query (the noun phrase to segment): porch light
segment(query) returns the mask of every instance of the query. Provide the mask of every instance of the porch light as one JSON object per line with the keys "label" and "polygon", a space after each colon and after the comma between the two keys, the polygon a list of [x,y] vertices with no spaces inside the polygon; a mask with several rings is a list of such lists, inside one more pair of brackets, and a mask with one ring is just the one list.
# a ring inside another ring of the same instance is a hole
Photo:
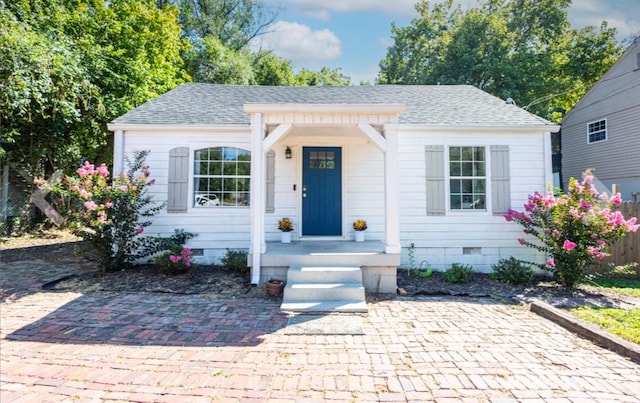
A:
{"label": "porch light", "polygon": [[286,159],[291,159],[292,157],[292,151],[289,146],[287,146],[285,151],[285,155]]}

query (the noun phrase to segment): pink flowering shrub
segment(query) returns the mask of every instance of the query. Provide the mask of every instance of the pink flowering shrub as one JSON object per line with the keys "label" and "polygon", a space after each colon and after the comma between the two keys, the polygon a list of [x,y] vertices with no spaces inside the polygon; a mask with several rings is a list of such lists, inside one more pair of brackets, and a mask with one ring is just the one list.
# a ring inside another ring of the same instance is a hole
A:
{"label": "pink flowering shrub", "polygon": [[187,240],[193,237],[195,235],[181,230],[176,230],[174,235],[167,239],[165,244],[168,251],[165,252],[154,258],[154,262],[158,268],[161,274],[173,275],[187,272],[194,264],[192,261],[192,253],[190,248],[184,246]]}
{"label": "pink flowering shrub", "polygon": [[160,273],[163,274],[173,275],[187,272],[192,266],[192,256],[190,248],[184,247],[178,252],[174,251],[166,252],[156,258],[155,262],[158,267]]}
{"label": "pink flowering shrub", "polygon": [[138,259],[152,255],[166,248],[166,241],[160,238],[143,235],[145,228],[151,224],[147,218],[152,216],[162,209],[164,205],[156,205],[146,190],[153,182],[149,177],[149,166],[143,164],[149,151],[134,152],[133,160],[127,160],[130,169],[111,180],[109,171],[104,163],[97,167],[87,161],[77,170],[77,177],[67,177],[61,189],[57,189],[57,194],[65,194],[72,200],[68,220],[75,233],[90,243],[97,254],[100,266],[103,271],[124,269]]}
{"label": "pink flowering shrub", "polygon": [[572,287],[586,275],[586,269],[609,255],[607,251],[610,245],[628,232],[636,232],[639,227],[635,217],[626,220],[619,211],[615,211],[615,207],[621,203],[620,193],[610,197],[605,193],[599,194],[592,183],[594,177],[587,171],[581,184],[574,178],[570,178],[568,193],[557,197],[550,191],[546,196],[537,192],[529,197],[528,203],[524,204],[524,212],[512,210],[505,216],[506,220],[522,224],[525,233],[538,239],[535,243],[523,238],[518,239],[519,243],[546,253],[548,258],[545,264],[528,263],[556,274],[567,287]]}

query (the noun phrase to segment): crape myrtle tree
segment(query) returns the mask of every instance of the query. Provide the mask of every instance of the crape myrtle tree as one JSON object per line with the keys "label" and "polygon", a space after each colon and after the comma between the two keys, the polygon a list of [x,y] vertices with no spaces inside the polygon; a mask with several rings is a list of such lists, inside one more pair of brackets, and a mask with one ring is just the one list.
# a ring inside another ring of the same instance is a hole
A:
{"label": "crape myrtle tree", "polygon": [[388,48],[387,55],[380,63],[379,84],[470,84],[503,99],[513,98],[521,107],[557,123],[596,80],[616,61],[622,50],[615,40],[616,30],[608,27],[606,21],[598,28],[591,26],[579,30],[571,28],[566,14],[571,0],[481,0],[478,7],[464,11],[450,0],[434,3],[422,0],[415,5],[419,15],[406,27],[392,26],[393,45]]}
{"label": "crape myrtle tree", "polygon": [[[586,172],[582,181],[570,178],[567,193],[557,196],[551,191],[544,195],[537,192],[530,196],[522,211],[510,210],[505,217],[507,221],[513,221],[523,226],[523,230],[527,237],[518,239],[519,243],[545,253],[548,258],[544,264],[524,262],[553,273],[558,276],[565,286],[572,287],[586,277],[588,268],[609,256],[608,249],[611,244],[629,232],[636,232],[640,227],[635,216],[626,220],[616,208],[622,201],[619,192],[610,197],[605,193],[599,193],[593,184],[593,176],[591,172]],[[622,273],[626,272],[635,265],[609,267],[612,271]],[[610,270],[601,270],[605,273]]]}

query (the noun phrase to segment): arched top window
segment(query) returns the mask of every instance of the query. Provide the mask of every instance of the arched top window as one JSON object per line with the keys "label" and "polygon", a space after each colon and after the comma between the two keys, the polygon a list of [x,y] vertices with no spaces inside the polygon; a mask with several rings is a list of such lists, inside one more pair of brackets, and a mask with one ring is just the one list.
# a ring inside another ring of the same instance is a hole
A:
{"label": "arched top window", "polygon": [[251,155],[249,151],[233,147],[214,147],[195,151],[194,166],[194,206],[199,207],[216,207],[239,206],[244,207],[249,206]]}

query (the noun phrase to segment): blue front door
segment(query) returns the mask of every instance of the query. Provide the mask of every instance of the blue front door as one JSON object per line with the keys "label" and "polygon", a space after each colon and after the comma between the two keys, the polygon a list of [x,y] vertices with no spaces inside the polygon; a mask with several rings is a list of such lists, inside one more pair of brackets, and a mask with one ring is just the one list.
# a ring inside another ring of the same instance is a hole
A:
{"label": "blue front door", "polygon": [[342,215],[341,160],[341,148],[337,147],[303,147],[302,228],[303,235],[321,235],[325,236],[336,235],[342,235],[341,224]]}

